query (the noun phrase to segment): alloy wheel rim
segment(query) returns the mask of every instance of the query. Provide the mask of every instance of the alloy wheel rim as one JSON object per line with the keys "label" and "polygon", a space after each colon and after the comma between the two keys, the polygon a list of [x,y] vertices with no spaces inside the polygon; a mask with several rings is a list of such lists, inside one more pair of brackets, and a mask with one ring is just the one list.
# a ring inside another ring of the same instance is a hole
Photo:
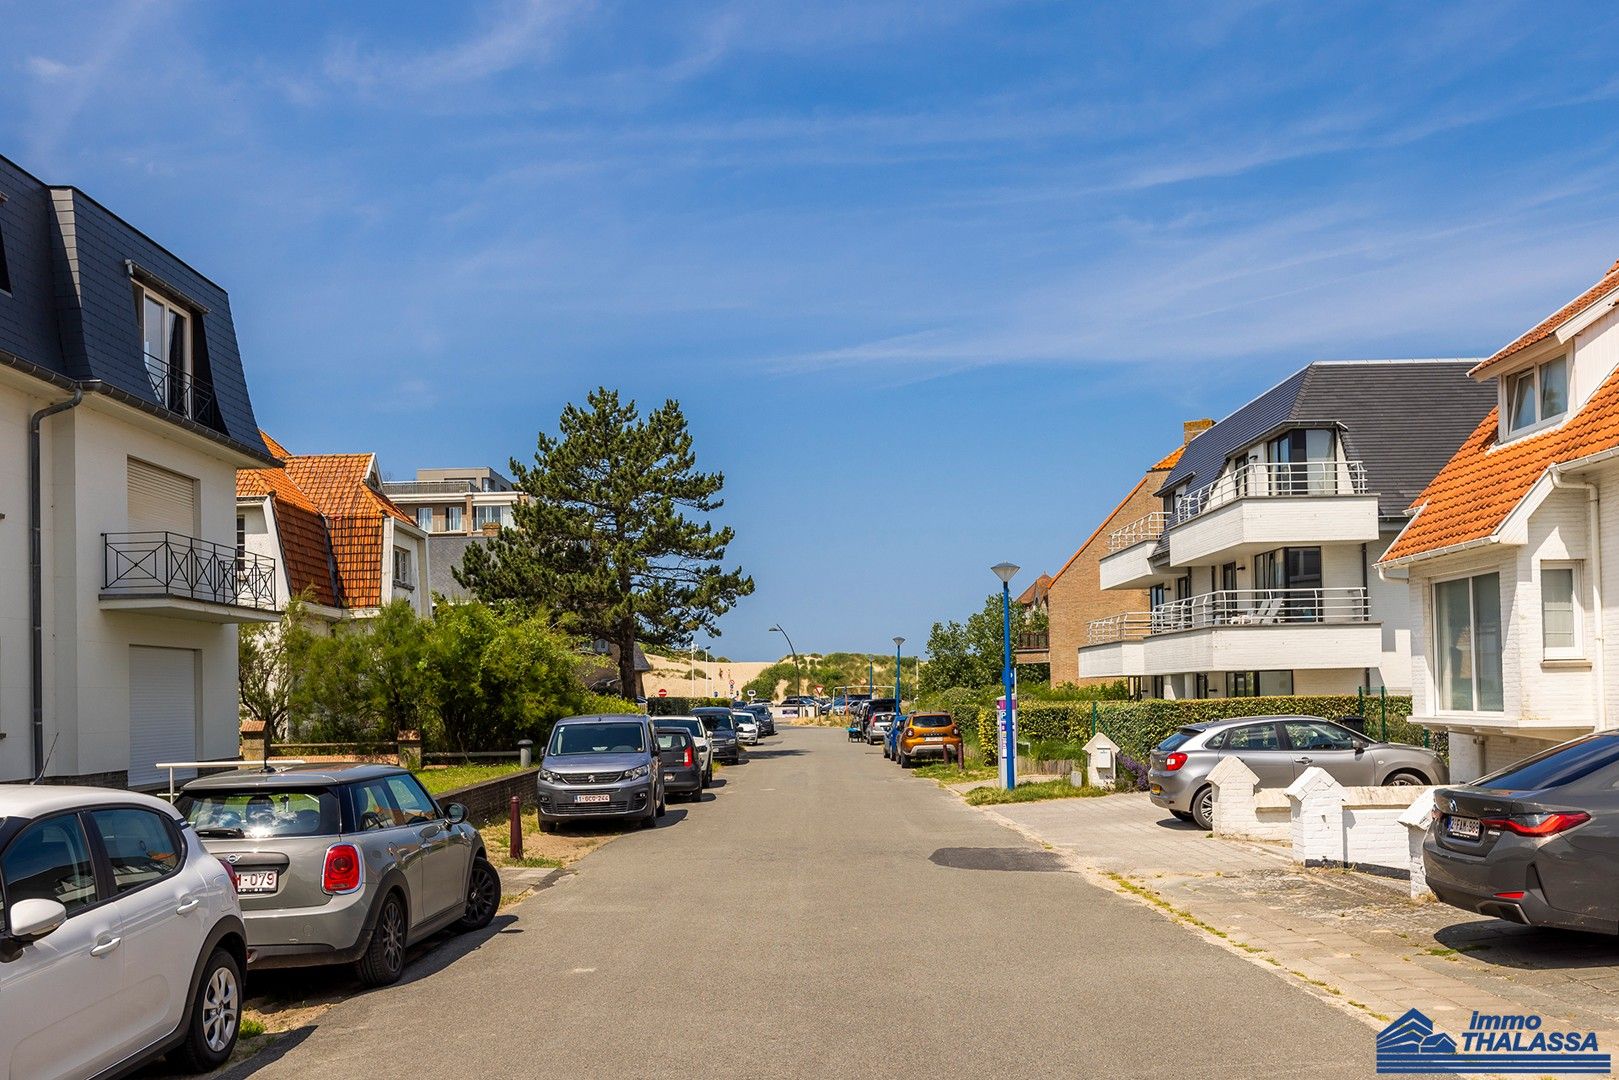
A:
{"label": "alloy wheel rim", "polygon": [[202,1023],[204,1039],[210,1050],[216,1053],[222,1052],[229,1047],[237,1029],[239,1021],[239,993],[235,977],[228,968],[222,967],[214,972],[205,989],[202,1013]]}
{"label": "alloy wheel rim", "polygon": [[494,874],[486,868],[478,867],[474,871],[468,902],[468,912],[475,919],[481,919],[493,901],[496,885]]}
{"label": "alloy wheel rim", "polygon": [[402,918],[398,903],[391,903],[385,916],[383,929],[384,945],[384,960],[390,971],[397,971],[403,967]]}
{"label": "alloy wheel rim", "polygon": [[1212,818],[1213,796],[1212,791],[1205,791],[1200,797],[1198,801],[1198,805],[1201,812],[1199,816],[1212,822]]}

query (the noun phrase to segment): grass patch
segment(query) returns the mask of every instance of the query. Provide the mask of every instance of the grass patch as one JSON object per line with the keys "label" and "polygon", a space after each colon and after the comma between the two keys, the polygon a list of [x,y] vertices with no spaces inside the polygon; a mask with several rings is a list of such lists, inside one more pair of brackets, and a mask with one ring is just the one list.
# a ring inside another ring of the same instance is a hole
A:
{"label": "grass patch", "polygon": [[262,1021],[249,1017],[244,1017],[240,1019],[239,1033],[242,1038],[254,1038],[262,1036],[266,1033],[266,1026]]}
{"label": "grass patch", "polygon": [[976,806],[1006,804],[1069,798],[1097,797],[1113,793],[1105,789],[1074,786],[1065,779],[1020,785],[1011,791],[996,787],[982,787],[968,791],[965,797],[968,804]]}
{"label": "grass patch", "polygon": [[520,771],[522,767],[515,762],[501,764],[485,765],[463,765],[436,767],[426,767],[415,774],[431,794],[437,794],[479,782],[504,776]]}
{"label": "grass patch", "polygon": [[994,767],[981,765],[970,766],[964,770],[954,765],[940,763],[913,767],[910,771],[913,775],[946,784],[991,779],[997,775],[997,771]]}
{"label": "grass patch", "polygon": [[567,864],[561,859],[545,856],[526,856],[522,858],[514,859],[507,855],[503,861],[503,865],[512,867],[531,868],[561,868]]}

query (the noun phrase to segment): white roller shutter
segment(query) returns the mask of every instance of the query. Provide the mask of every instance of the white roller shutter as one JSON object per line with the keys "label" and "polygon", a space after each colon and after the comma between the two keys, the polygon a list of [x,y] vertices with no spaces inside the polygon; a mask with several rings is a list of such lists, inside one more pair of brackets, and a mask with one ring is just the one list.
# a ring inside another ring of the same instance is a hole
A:
{"label": "white roller shutter", "polygon": [[128,532],[166,531],[188,536],[197,536],[197,487],[195,479],[134,459],[128,459]]}
{"label": "white roller shutter", "polygon": [[[196,761],[198,752],[198,655],[194,650],[131,646],[129,660],[130,717],[128,782],[131,787],[166,784],[169,771],[155,768],[157,761]],[[194,778],[196,770],[175,770],[176,780]]]}

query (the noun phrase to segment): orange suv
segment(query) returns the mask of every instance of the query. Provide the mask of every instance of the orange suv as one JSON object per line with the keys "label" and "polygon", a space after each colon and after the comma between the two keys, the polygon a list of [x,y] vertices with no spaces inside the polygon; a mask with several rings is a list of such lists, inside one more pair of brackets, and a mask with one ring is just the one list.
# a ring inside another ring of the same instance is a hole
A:
{"label": "orange suv", "polygon": [[902,768],[909,768],[917,758],[938,756],[946,763],[962,761],[963,740],[949,713],[920,713],[905,717],[905,726],[897,740],[897,759]]}

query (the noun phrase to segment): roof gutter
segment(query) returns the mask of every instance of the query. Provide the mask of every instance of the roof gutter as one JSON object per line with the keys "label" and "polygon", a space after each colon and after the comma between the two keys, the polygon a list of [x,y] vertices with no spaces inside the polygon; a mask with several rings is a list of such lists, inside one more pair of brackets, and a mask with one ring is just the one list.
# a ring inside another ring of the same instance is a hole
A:
{"label": "roof gutter", "polygon": [[[1600,496],[1598,487],[1591,482],[1568,480],[1564,474],[1569,465],[1553,464],[1548,471],[1555,489],[1579,491],[1585,493],[1587,512],[1587,531],[1589,536],[1593,605],[1595,613],[1594,626],[1593,676],[1595,681],[1598,730],[1607,730],[1607,698],[1604,674],[1605,664],[1604,613],[1602,584],[1601,539],[1599,529]],[[1610,457],[1616,455],[1616,450],[1606,450],[1590,457]],[[1580,465],[1595,464],[1589,459],[1580,459]]]}
{"label": "roof gutter", "polygon": [[43,624],[42,516],[43,518],[41,431],[43,421],[54,415],[73,409],[82,403],[87,382],[73,385],[71,397],[46,406],[30,415],[28,439],[29,531],[29,588],[31,643],[30,688],[32,773],[36,780],[42,776],[45,766],[43,705],[44,687],[43,658],[44,653]]}
{"label": "roof gutter", "polygon": [[1464,552],[1476,548],[1501,542],[1499,536],[1493,533],[1491,535],[1441,548],[1428,550],[1409,555],[1377,562],[1380,573],[1382,569],[1407,566],[1416,561]]}

